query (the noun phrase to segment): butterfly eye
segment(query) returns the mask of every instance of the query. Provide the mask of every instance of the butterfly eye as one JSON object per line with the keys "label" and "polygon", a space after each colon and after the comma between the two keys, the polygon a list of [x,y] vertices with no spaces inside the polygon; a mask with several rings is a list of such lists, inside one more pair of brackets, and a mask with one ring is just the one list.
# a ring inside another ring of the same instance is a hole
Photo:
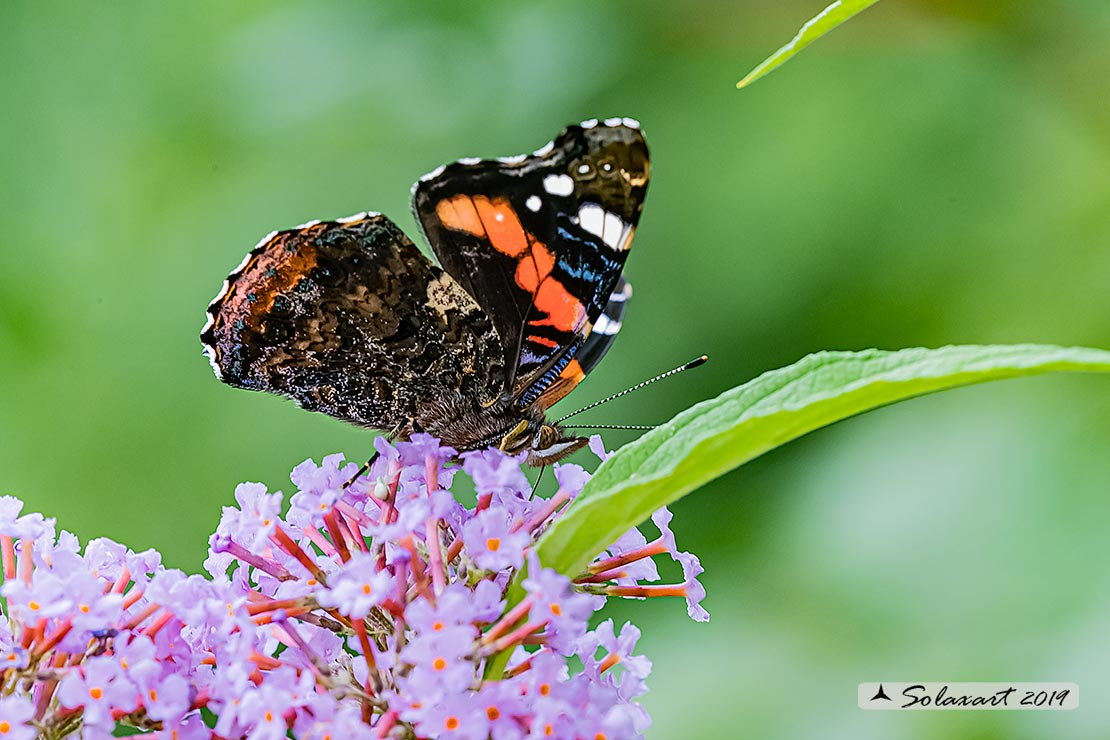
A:
{"label": "butterfly eye", "polygon": [[583,181],[593,179],[597,174],[593,165],[588,162],[584,162],[573,168],[572,173],[576,180]]}

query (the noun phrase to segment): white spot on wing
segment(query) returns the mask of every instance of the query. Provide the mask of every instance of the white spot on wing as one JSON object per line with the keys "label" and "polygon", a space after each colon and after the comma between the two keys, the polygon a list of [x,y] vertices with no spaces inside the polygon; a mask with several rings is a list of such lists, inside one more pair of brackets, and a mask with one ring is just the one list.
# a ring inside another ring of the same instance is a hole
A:
{"label": "white spot on wing", "polygon": [[641,125],[640,122],[635,119],[626,117],[622,119],[622,124],[630,128],[640,129]]}
{"label": "white spot on wing", "polygon": [[574,185],[573,181],[568,175],[562,174],[552,174],[545,177],[543,183],[544,188],[549,194],[560,196],[568,196],[572,194],[574,190]]}
{"label": "white spot on wing", "polygon": [[611,320],[606,315],[601,315],[593,326],[592,333],[596,333],[609,336],[617,334],[621,328],[621,322],[616,320]]}
{"label": "white spot on wing", "polygon": [[528,209],[534,212],[538,212],[540,210],[542,203],[541,199],[537,195],[532,195],[526,200],[525,204]]}
{"label": "white spot on wing", "polygon": [[554,148],[554,141],[550,141],[542,147],[534,151],[533,154],[540,157],[545,156],[551,152]]}
{"label": "white spot on wing", "polygon": [[610,247],[616,250],[622,250],[627,242],[626,238],[630,230],[629,226],[615,214],[604,210],[596,204],[586,203],[581,206],[578,213],[580,224],[585,230],[599,237]]}
{"label": "white spot on wing", "polygon": [[586,231],[600,237],[603,231],[605,222],[604,211],[600,206],[590,203],[586,203],[581,206],[578,213],[580,224]]}
{"label": "white spot on wing", "polygon": [[605,119],[604,124],[609,127],[614,127],[622,125],[623,120],[619,117],[615,117],[611,118]]}
{"label": "white spot on wing", "polygon": [[465,157],[457,160],[458,163],[463,165],[470,166],[478,164],[482,161],[481,158],[475,157]]}
{"label": "white spot on wing", "polygon": [[581,122],[580,126],[585,129],[591,129],[596,127],[599,123],[598,119],[594,118]]}
{"label": "white spot on wing", "polygon": [[522,154],[512,156],[500,157],[497,161],[507,164],[518,164],[522,163],[528,159],[527,155]]}
{"label": "white spot on wing", "polygon": [[312,227],[321,223],[320,219],[316,219],[309,221],[294,227],[294,229],[303,229]]}
{"label": "white spot on wing", "polygon": [[620,248],[624,236],[625,228],[624,222],[617,216],[610,212],[605,212],[605,227],[603,231],[603,240],[611,247],[615,249]]}

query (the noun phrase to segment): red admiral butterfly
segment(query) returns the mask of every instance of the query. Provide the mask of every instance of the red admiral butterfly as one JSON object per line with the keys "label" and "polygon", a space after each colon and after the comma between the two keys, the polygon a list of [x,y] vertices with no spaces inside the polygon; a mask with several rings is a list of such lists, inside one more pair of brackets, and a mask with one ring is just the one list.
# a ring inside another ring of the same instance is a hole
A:
{"label": "red admiral butterfly", "polygon": [[232,386],[287,395],[304,408],[403,438],[423,430],[462,452],[495,445],[512,454],[527,451],[530,465],[551,464],[587,443],[546,419],[546,410],[569,393],[602,358],[616,335],[631,288],[621,273],[640,214],[649,178],[649,152],[637,122],[624,118],[573,125],[531,155],[488,160],[464,159],[424,175],[413,187],[413,209],[442,268],[431,261],[385,216],[365,213],[331,222],[313,222],[265,237],[230,276],[210,306],[201,338],[217,377]]}

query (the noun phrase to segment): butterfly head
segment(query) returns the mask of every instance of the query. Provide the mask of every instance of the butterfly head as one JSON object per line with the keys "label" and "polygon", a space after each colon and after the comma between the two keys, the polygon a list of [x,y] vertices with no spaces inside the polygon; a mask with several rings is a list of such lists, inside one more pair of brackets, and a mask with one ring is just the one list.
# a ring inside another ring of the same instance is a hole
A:
{"label": "butterfly head", "polygon": [[533,419],[523,419],[502,438],[498,448],[504,452],[515,455],[524,452],[528,453],[527,464],[534,466],[540,466],[552,464],[580,449],[588,443],[588,439],[567,435],[565,431],[556,425]]}

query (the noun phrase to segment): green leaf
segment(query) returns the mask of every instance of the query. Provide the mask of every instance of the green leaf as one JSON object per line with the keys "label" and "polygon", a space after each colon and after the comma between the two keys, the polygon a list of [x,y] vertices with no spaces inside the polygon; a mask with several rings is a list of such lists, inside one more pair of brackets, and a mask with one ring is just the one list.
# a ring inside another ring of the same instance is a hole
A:
{"label": "green leaf", "polygon": [[782,65],[811,43],[865,9],[879,1],[877,0],[836,0],[819,14],[804,24],[794,38],[780,48],[737,83],[737,88],[743,88]]}
{"label": "green leaf", "polygon": [[991,380],[1061,371],[1110,372],[1110,352],[1095,349],[1032,345],[1005,346],[951,346],[938,349],[913,348],[899,351],[825,352],[813,354],[788,367],[775,370],[691,408],[613,454],[600,467],[564,516],[555,522],[536,545],[541,563],[572,577],[582,571],[594,557],[657,510],[753,458],[809,432],[866,411],[923,394]]}

